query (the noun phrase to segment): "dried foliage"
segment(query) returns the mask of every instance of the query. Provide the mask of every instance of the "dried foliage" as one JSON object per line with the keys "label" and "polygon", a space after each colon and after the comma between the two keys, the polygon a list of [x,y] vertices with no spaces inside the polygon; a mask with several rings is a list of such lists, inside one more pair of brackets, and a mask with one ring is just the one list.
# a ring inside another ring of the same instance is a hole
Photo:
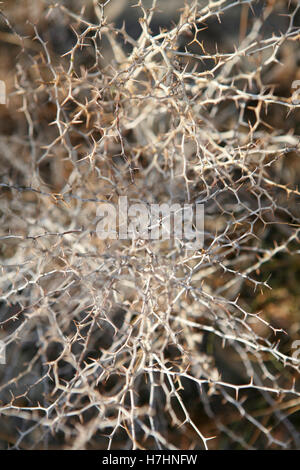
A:
{"label": "dried foliage", "polygon": [[[117,0],[10,2],[2,4],[0,39],[0,79],[7,81],[7,106],[0,106],[0,161],[1,273],[0,338],[6,344],[6,365],[0,365],[1,448],[131,449],[300,448],[299,421],[299,358],[292,355],[292,342],[299,338],[299,311],[281,316],[267,309],[257,310],[257,295],[265,296],[284,259],[287,279],[299,255],[299,109],[292,84],[300,78],[299,22],[300,2],[235,0],[173,2],[182,9],[170,12],[166,1],[121,2]],[[133,202],[205,203],[205,242],[202,250],[189,251],[186,244],[146,240],[100,240],[96,233],[96,207],[103,201],[117,202],[124,194]]]}

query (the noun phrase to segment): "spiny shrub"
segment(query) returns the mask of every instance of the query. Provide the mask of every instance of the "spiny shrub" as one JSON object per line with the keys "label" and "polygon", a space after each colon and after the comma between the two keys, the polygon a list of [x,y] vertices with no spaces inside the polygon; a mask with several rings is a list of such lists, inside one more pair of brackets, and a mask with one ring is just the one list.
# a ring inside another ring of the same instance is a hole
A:
{"label": "spiny shrub", "polygon": [[[0,79],[6,83],[6,104],[0,105],[0,301],[0,339],[6,356],[0,368],[0,440],[3,449],[151,449],[300,448],[299,421],[299,355],[295,347],[299,338],[299,212],[299,152],[300,8],[298,1],[227,0],[174,2],[158,1],[47,1],[25,2],[9,0],[2,5],[0,29]],[[203,203],[205,214],[204,242],[202,248],[188,249],[187,240],[101,239],[97,234],[97,209],[102,202],[117,204],[120,196],[126,196],[131,203]]]}

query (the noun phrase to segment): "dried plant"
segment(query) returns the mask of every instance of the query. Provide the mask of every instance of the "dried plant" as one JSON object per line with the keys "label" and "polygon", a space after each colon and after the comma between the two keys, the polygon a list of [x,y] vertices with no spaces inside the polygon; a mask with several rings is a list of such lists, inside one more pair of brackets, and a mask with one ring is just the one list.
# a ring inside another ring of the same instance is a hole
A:
{"label": "dried plant", "polygon": [[[0,365],[1,448],[131,449],[300,448],[299,421],[299,359],[291,344],[300,337],[296,314],[281,315],[257,308],[259,296],[267,295],[284,259],[287,280],[299,256],[299,118],[296,81],[300,79],[300,2],[233,0],[175,2],[180,8],[170,21],[167,2],[73,1],[53,2],[42,0],[30,3],[13,1],[2,4],[0,36],[0,78],[7,83],[7,105],[0,108],[1,272],[0,339],[5,345],[7,365]],[[121,195],[138,202],[204,203],[205,210],[205,240],[202,250],[187,251],[185,240],[180,243],[146,240],[100,240],[96,234],[97,206],[104,201],[115,203]],[[127,23],[119,19],[124,5]]]}

